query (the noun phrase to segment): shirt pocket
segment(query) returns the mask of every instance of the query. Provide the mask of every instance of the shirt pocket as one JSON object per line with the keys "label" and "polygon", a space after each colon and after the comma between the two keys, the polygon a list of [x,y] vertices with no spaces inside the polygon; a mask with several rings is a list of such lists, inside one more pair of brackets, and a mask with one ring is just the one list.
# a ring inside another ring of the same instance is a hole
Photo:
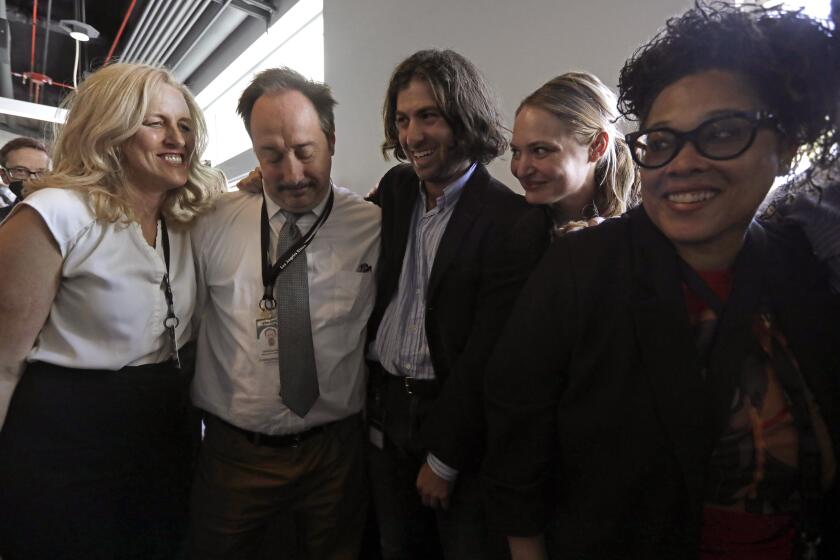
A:
{"label": "shirt pocket", "polygon": [[366,321],[372,308],[374,289],[373,270],[367,272],[345,271],[338,271],[335,275],[335,281],[333,291],[333,311],[335,319],[348,321],[361,320]]}

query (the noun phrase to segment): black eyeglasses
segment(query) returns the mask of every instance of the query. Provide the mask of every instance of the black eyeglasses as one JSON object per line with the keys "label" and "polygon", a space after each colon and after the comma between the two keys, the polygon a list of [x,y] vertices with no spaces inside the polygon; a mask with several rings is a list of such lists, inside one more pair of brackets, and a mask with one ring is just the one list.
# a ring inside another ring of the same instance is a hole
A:
{"label": "black eyeglasses", "polygon": [[2,169],[12,178],[18,180],[26,180],[39,178],[46,172],[41,170],[37,171],[33,171],[23,166],[17,166],[13,167],[0,167]]}
{"label": "black eyeglasses", "polygon": [[691,142],[700,155],[713,160],[727,160],[736,158],[746,151],[754,141],[759,127],[765,125],[780,129],[775,116],[765,110],[752,113],[737,112],[714,117],[702,123],[692,131],[682,132],[666,127],[655,128],[627,134],[625,138],[634,160],[641,168],[652,169],[663,167],[673,160],[687,142]]}

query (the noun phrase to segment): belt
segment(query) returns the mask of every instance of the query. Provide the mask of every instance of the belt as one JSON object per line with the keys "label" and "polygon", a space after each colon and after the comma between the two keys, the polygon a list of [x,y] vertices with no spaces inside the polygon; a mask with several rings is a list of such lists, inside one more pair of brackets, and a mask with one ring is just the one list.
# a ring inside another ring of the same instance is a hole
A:
{"label": "belt", "polygon": [[412,377],[393,374],[387,370],[377,361],[367,361],[370,375],[370,382],[373,387],[384,387],[385,383],[399,384],[407,395],[431,398],[436,397],[440,391],[440,382],[436,379],[419,379]]}
{"label": "belt", "polygon": [[389,373],[385,375],[389,383],[397,383],[402,386],[406,393],[411,396],[429,397],[430,398],[437,397],[440,390],[440,383],[435,379],[418,379],[413,377],[393,375]]}
{"label": "belt", "polygon": [[298,433],[279,435],[272,435],[246,430],[232,424],[218,417],[213,417],[229,428],[245,437],[252,445],[271,447],[276,448],[297,447],[305,441],[317,435],[326,431],[331,427],[344,419],[327,423],[313,427]]}

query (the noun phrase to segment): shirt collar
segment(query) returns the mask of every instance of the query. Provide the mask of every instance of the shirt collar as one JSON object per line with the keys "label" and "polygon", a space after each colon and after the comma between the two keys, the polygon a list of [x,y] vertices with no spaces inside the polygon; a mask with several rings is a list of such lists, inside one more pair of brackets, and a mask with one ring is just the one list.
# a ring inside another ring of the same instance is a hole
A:
{"label": "shirt collar", "polygon": [[[264,193],[264,198],[266,202],[266,209],[269,220],[272,220],[276,215],[282,211],[281,207],[273,201],[271,197]],[[316,218],[320,216],[324,210],[324,209],[329,198],[329,191],[328,191],[321,202],[310,211],[315,214]],[[331,191],[334,187],[332,180],[330,180],[330,189]],[[284,219],[285,221],[285,214]]]}
{"label": "shirt collar", "polygon": [[[473,162],[469,168],[458,178],[443,189],[442,193],[436,200],[436,207],[441,211],[450,205],[456,204],[464,187],[477,167],[477,163]],[[421,180],[419,185],[420,195],[425,204],[427,194]]]}

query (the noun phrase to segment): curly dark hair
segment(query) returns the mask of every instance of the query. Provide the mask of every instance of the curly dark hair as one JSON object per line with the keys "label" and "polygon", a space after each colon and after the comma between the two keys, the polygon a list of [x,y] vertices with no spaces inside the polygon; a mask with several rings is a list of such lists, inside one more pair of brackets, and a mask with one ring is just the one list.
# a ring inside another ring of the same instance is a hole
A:
{"label": "curly dark hair", "polygon": [[382,145],[382,152],[386,159],[390,150],[398,160],[404,161],[408,158],[400,145],[395,119],[397,96],[416,77],[423,78],[429,85],[435,100],[444,118],[451,128],[459,150],[466,159],[487,163],[505,152],[507,145],[506,131],[496,98],[477,68],[467,59],[454,51],[429,49],[418,51],[398,65],[391,76],[383,108],[383,119],[385,139]]}
{"label": "curly dark hair", "polygon": [[819,165],[829,165],[837,159],[838,119],[838,102],[840,96],[840,49],[830,30],[820,22],[797,11],[751,5],[734,6],[726,3],[697,1],[692,9],[667,21],[664,29],[634,53],[621,70],[619,84],[619,108],[624,116],[644,123],[654,101],[664,88],[686,76],[713,69],[730,71],[746,78],[766,106],[776,117],[784,134],[795,145],[807,151],[811,160]]}

